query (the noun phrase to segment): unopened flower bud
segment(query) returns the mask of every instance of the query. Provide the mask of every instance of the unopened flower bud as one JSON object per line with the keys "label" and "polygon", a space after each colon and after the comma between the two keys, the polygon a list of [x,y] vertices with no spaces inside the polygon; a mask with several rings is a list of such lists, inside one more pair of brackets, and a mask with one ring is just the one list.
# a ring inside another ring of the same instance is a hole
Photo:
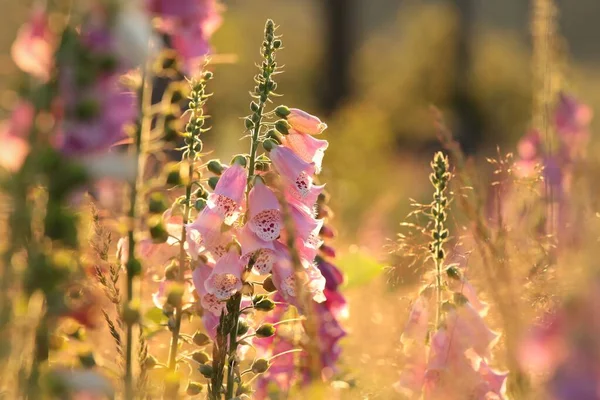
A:
{"label": "unopened flower bud", "polygon": [[207,353],[206,353],[202,351],[196,351],[192,353],[192,359],[200,364],[206,364],[210,359],[210,358]]}
{"label": "unopened flower bud", "polygon": [[282,134],[285,135],[289,134],[289,129],[293,128],[292,127],[286,120],[282,119],[275,122],[275,129]]}
{"label": "unopened flower bud", "polygon": [[210,71],[205,71],[203,77],[204,80],[209,80],[213,78],[213,73]]}
{"label": "unopened flower bud", "polygon": [[253,304],[255,309],[262,311],[270,311],[274,309],[275,308],[275,304],[272,300],[267,297],[263,295],[260,295],[253,298]]}
{"label": "unopened flower bud", "polygon": [[219,180],[219,177],[210,177],[208,180],[208,184],[210,188],[214,190]]}
{"label": "unopened flower bud", "polygon": [[254,123],[250,117],[247,117],[245,120],[245,127],[248,129],[252,129],[254,127]]}
{"label": "unopened flower bud", "polygon": [[273,41],[273,48],[275,49],[279,49],[282,45],[282,41],[278,39],[277,39]]}
{"label": "unopened flower bud", "polygon": [[252,365],[251,370],[256,374],[260,374],[265,372],[269,369],[270,365],[269,361],[261,358],[262,359],[257,359]]}
{"label": "unopened flower bud", "polygon": [[326,225],[323,225],[320,231],[320,235],[325,238],[332,238],[336,236],[334,229]]}
{"label": "unopened flower bud", "polygon": [[285,118],[290,114],[290,110],[287,106],[283,105],[279,106],[275,109],[275,114],[280,118]]}
{"label": "unopened flower bud", "polygon": [[320,250],[324,255],[329,257],[334,258],[336,257],[336,253],[334,248],[330,246],[323,244],[320,248]]}
{"label": "unopened flower bud", "polygon": [[198,369],[198,370],[204,377],[209,379],[212,377],[213,373],[213,369],[212,365],[208,364],[202,364]]}
{"label": "unopened flower bud", "polygon": [[259,107],[259,106],[256,102],[252,101],[250,105],[250,108],[252,112],[254,112],[258,111]]}
{"label": "unopened flower bud", "polygon": [[168,293],[166,303],[171,305],[175,307],[181,306],[183,298],[184,292],[184,288],[180,285],[176,284],[172,284]]}
{"label": "unopened flower bud", "polygon": [[128,259],[126,265],[126,269],[129,275],[133,276],[137,276],[141,274],[141,271],[142,267],[141,263],[138,259],[134,258],[130,259]]}
{"label": "unopened flower bud", "polygon": [[247,333],[249,329],[249,327],[248,323],[242,320],[241,319],[238,323],[237,336],[241,336]]}
{"label": "unopened flower bud", "polygon": [[273,324],[267,323],[265,323],[256,329],[256,333],[257,337],[261,337],[264,338],[273,336],[275,332],[275,328]]}
{"label": "unopened flower bud", "polygon": [[199,394],[203,391],[204,387],[205,386],[198,382],[189,382],[186,392],[189,396],[194,396]]}
{"label": "unopened flower bud", "polygon": [[269,130],[266,135],[266,137],[275,141],[279,144],[283,143],[282,142],[282,138],[280,134],[277,131],[273,130]]}
{"label": "unopened flower bud", "polygon": [[169,185],[179,185],[183,182],[180,171],[180,166],[177,164],[174,164],[167,166],[167,171],[166,184]]}
{"label": "unopened flower bud", "polygon": [[460,272],[457,267],[453,266],[451,266],[446,269],[446,273],[450,279],[460,280],[461,278]]}
{"label": "unopened flower bud", "polygon": [[204,346],[210,343],[210,338],[204,333],[197,331],[193,336],[193,342],[198,346]]}
{"label": "unopened flower bud", "polygon": [[220,161],[221,160],[214,160],[210,160],[207,165],[207,169],[211,172],[217,175],[221,175],[224,169],[224,168]]}
{"label": "unopened flower bud", "polygon": [[156,220],[153,225],[150,225],[149,230],[150,235],[154,243],[165,243],[169,237],[169,234],[162,220]]}
{"label": "unopened flower bud", "polygon": [[199,198],[195,201],[194,206],[194,207],[197,211],[201,211],[206,207],[207,203],[207,200],[203,198]]}
{"label": "unopened flower bud", "polygon": [[263,148],[268,152],[270,151],[278,145],[273,139],[266,139],[263,143]]}
{"label": "unopened flower bud", "polygon": [[232,166],[233,164],[237,164],[243,167],[246,167],[247,163],[247,159],[246,155],[240,154],[235,156],[234,156],[231,162]]}
{"label": "unopened flower bud", "polygon": [[148,207],[149,212],[157,214],[162,213],[167,210],[168,206],[165,196],[162,193],[156,192],[150,195]]}

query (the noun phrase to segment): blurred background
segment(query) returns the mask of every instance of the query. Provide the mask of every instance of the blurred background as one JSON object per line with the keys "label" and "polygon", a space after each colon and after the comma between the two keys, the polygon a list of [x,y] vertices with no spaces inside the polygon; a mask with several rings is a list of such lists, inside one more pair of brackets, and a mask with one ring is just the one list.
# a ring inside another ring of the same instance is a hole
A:
{"label": "blurred background", "polygon": [[[279,31],[284,37],[285,50],[280,53],[280,63],[286,64],[285,73],[279,76],[279,91],[284,94],[282,102],[320,116],[330,125],[324,136],[331,144],[326,157],[323,179],[329,186],[341,236],[347,243],[359,245],[379,254],[386,238],[393,237],[399,221],[406,215],[409,196],[421,201],[427,195],[427,160],[437,146],[430,105],[440,108],[467,153],[478,156],[496,153],[496,145],[504,152],[512,151],[517,140],[532,124],[531,3],[521,0],[486,1],[468,0],[425,1],[418,0],[224,0],[224,22],[213,38],[216,78],[212,86],[216,96],[209,105],[214,127],[209,140],[219,157],[246,149],[247,143],[239,140],[243,126],[240,117],[246,114],[264,20],[270,17],[281,26]],[[600,32],[596,19],[600,14],[600,3],[595,0],[577,0],[577,8],[568,0],[557,0],[560,39],[554,44],[560,54],[563,79],[557,84],[593,107],[600,104],[600,74],[594,70],[600,62],[600,49],[594,39]],[[10,47],[18,27],[28,14],[32,1],[0,0],[4,17],[0,32],[0,107],[4,113],[14,101],[16,69],[10,58]]]}
{"label": "blurred background", "polygon": [[[223,24],[213,37],[215,78],[210,87],[216,93],[208,105],[214,128],[208,135],[206,148],[215,150],[213,155],[227,162],[229,155],[247,151],[247,140],[240,140],[243,130],[243,117],[247,114],[265,18],[271,18],[279,25],[285,47],[277,59],[286,69],[278,78],[281,103],[317,114],[330,126],[323,136],[330,141],[321,180],[327,183],[339,236],[340,264],[348,277],[347,290],[351,304],[346,360],[350,378],[353,370],[362,370],[359,398],[391,398],[391,384],[397,377],[395,347],[405,320],[409,299],[400,291],[391,291],[384,273],[384,264],[392,262],[385,249],[409,211],[410,198],[428,204],[432,192],[427,178],[432,151],[439,149],[430,106],[439,107],[466,152],[478,160],[501,153],[514,151],[517,140],[532,127],[535,77],[532,64],[531,3],[524,0],[481,1],[477,0],[224,0]],[[600,50],[596,38],[600,37],[600,1],[588,0],[562,0],[555,0],[559,35],[552,44],[559,57],[555,66],[561,73],[554,90],[564,89],[595,109],[600,109]],[[29,13],[31,1],[0,0],[0,119],[14,104],[17,71],[10,58],[10,48],[17,29]],[[593,139],[591,156],[599,141]]]}

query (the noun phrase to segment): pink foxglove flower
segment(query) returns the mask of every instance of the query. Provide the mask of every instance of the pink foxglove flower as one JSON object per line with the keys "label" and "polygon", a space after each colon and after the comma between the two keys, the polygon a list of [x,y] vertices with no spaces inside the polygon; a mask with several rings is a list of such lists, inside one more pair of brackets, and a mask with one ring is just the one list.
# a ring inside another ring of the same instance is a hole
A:
{"label": "pink foxglove flower", "polygon": [[469,303],[481,316],[486,316],[488,309],[488,305],[480,300],[477,295],[475,288],[471,284],[455,267],[449,267],[446,272],[446,282],[450,290],[455,293],[463,295]]}
{"label": "pink foxglove flower", "polygon": [[287,117],[287,121],[291,124],[292,128],[303,134],[314,135],[322,133],[328,126],[319,119],[319,118],[299,109],[293,108],[289,108],[290,113]]}
{"label": "pink foxglove flower", "polygon": [[455,341],[456,341],[466,348],[472,348],[482,357],[488,357],[491,348],[498,342],[500,335],[489,328],[479,313],[467,302],[462,305],[458,305],[456,309],[448,311],[446,320],[449,332],[452,332]]}
{"label": "pink foxglove flower", "polygon": [[186,239],[187,251],[194,260],[199,256],[201,252],[215,248],[220,243],[221,235],[221,228],[223,224],[223,218],[216,210],[208,207],[205,207],[197,217],[195,221],[186,226]]}
{"label": "pink foxglove flower", "polygon": [[270,151],[270,157],[275,168],[281,175],[285,183],[290,186],[292,191],[294,191],[302,200],[310,194],[313,187],[313,176],[315,172],[315,167],[314,163],[309,163],[304,161],[300,158],[290,149],[282,146],[277,146]]}
{"label": "pink foxglove flower", "polygon": [[328,147],[328,141],[317,139],[310,135],[303,134],[292,129],[289,133],[283,137],[283,145],[289,148],[302,160],[309,163],[314,163],[315,167],[315,173],[319,173],[321,170],[321,166],[325,151]]}
{"label": "pink foxglove flower", "polygon": [[17,37],[11,49],[11,55],[16,65],[22,70],[45,82],[49,80],[53,66],[56,37],[50,29],[48,21],[48,16],[44,10],[36,7],[33,11],[30,21],[23,25],[18,32]]}
{"label": "pink foxglove flower", "polygon": [[249,194],[248,204],[249,210],[249,217],[248,226],[262,241],[273,241],[279,237],[282,226],[282,218],[279,203],[274,193],[258,178],[255,184]]}
{"label": "pink foxglove flower", "polygon": [[211,273],[204,283],[206,291],[211,294],[215,295],[218,300],[227,300],[234,294],[241,290],[243,285],[241,277],[244,268],[239,255],[233,247],[229,252],[218,260]]}
{"label": "pink foxglove flower", "polygon": [[227,225],[231,225],[238,217],[241,210],[247,178],[247,170],[238,164],[233,164],[223,172],[215,188],[214,192],[209,195],[207,206],[214,209],[221,216]]}
{"label": "pink foxglove flower", "polygon": [[219,6],[215,0],[146,0],[147,7],[151,14],[158,18],[158,28],[161,33],[168,35],[174,48],[182,57],[185,64],[185,74],[192,74],[197,68],[201,59],[210,52],[209,40],[212,35],[221,24],[221,18],[219,12]]}
{"label": "pink foxglove flower", "polygon": [[414,342],[421,343],[425,343],[429,325],[429,300],[424,295],[420,295],[414,302],[407,322],[401,337],[401,343],[407,343]]}
{"label": "pink foxglove flower", "polygon": [[200,260],[196,267],[192,273],[192,277],[195,289],[200,298],[200,301],[203,309],[219,317],[223,311],[226,311],[226,303],[218,299],[214,294],[210,293],[206,290],[205,283],[208,279],[213,271],[214,267],[209,264]]}
{"label": "pink foxglove flower", "polygon": [[19,102],[12,111],[11,118],[0,125],[0,140],[2,140],[2,145],[0,148],[0,165],[10,171],[17,171],[22,165],[29,152],[29,145],[26,139],[33,124],[34,114],[34,108],[30,103],[24,102]]}
{"label": "pink foxglove flower", "polygon": [[242,261],[244,264],[248,264],[252,258],[253,264],[253,272],[259,275],[265,275],[271,273],[273,265],[281,255],[277,249],[279,249],[283,246],[278,242],[264,241],[258,238],[250,229],[247,224],[237,235],[237,238],[241,244],[242,252]]}

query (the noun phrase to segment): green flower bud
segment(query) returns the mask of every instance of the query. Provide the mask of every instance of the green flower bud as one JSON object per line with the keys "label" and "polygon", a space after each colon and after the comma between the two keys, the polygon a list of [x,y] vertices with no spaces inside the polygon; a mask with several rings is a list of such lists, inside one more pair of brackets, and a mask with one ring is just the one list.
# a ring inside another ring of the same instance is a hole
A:
{"label": "green flower bud", "polygon": [[277,39],[273,41],[273,48],[276,49],[277,49],[281,48],[282,44],[282,41],[278,39]]}
{"label": "green flower bud", "polygon": [[165,243],[169,237],[169,234],[165,226],[161,220],[154,225],[150,226],[149,229],[150,235],[154,243]]}
{"label": "green flower bud", "polygon": [[209,379],[212,377],[213,373],[213,369],[212,365],[208,364],[202,364],[198,369],[198,370],[205,378]]}
{"label": "green flower bud", "polygon": [[207,199],[209,193],[208,193],[204,187],[200,186],[193,194],[194,197],[196,198],[200,198]]}
{"label": "green flower bud", "polygon": [[203,391],[204,387],[205,386],[198,382],[189,382],[186,392],[189,396],[194,396],[199,394]]}
{"label": "green flower bud", "polygon": [[206,207],[207,203],[207,200],[203,198],[199,198],[195,201],[194,206],[197,211],[201,211],[202,210]]}
{"label": "green flower bud", "polygon": [[219,180],[219,177],[210,177],[208,180],[208,184],[210,188],[214,190]]}
{"label": "green flower bud", "polygon": [[216,160],[210,160],[207,165],[207,169],[211,172],[217,175],[221,175],[225,167],[221,164],[220,160],[214,159]]}
{"label": "green flower bud", "polygon": [[247,165],[247,159],[246,155],[241,154],[234,156],[232,159],[231,164],[237,164],[245,168]]}
{"label": "green flower bud", "polygon": [[213,73],[210,71],[205,71],[203,77],[204,80],[211,80],[213,77]]}
{"label": "green flower bud", "polygon": [[260,374],[265,372],[269,369],[270,365],[270,363],[268,360],[264,359],[260,358],[262,359],[258,359],[252,364],[251,369],[255,374]]}
{"label": "green flower bud", "polygon": [[245,120],[245,127],[248,129],[252,129],[254,127],[254,123],[250,117],[247,117]]}
{"label": "green flower bud", "polygon": [[270,163],[264,162],[257,162],[255,165],[255,169],[258,171],[265,172],[263,171],[268,171],[270,167]]}
{"label": "green flower bud", "polygon": [[263,295],[258,296],[254,297],[253,302],[255,309],[262,311],[270,311],[274,309],[275,308],[275,304],[272,300],[267,297]]}
{"label": "green flower bud", "polygon": [[263,143],[263,148],[268,152],[270,151],[278,145],[273,139],[266,139]]}
{"label": "green flower bud", "polygon": [[181,185],[183,182],[180,171],[180,167],[179,164],[173,164],[168,166],[167,167],[167,171],[166,184],[175,186],[176,185]]}
{"label": "green flower bud", "polygon": [[247,322],[240,320],[238,323],[237,336],[241,336],[247,333],[249,329],[249,326]]}
{"label": "green flower bud", "polygon": [[198,346],[204,346],[210,343],[210,338],[204,333],[197,331],[193,336],[193,342]]}
{"label": "green flower bud", "polygon": [[177,307],[182,305],[183,296],[184,294],[184,290],[183,286],[175,284],[170,288],[168,295],[167,293],[167,298],[166,303],[169,304],[174,307]]}
{"label": "green flower bud", "polygon": [[279,144],[283,143],[282,142],[282,138],[280,134],[277,131],[273,130],[269,130],[266,135],[266,137],[275,141]]}
{"label": "green flower bud", "polygon": [[206,364],[210,359],[210,358],[207,353],[206,353],[202,351],[197,351],[193,353],[192,354],[192,359],[200,364]]}
{"label": "green flower bud", "polygon": [[252,101],[250,105],[250,108],[252,112],[257,112],[259,110],[259,106],[256,102]]}
{"label": "green flower bud", "polygon": [[141,263],[138,259],[134,258],[128,260],[126,264],[126,268],[128,272],[131,276],[139,276],[141,273],[142,267]]}
{"label": "green flower bud", "polygon": [[293,128],[291,126],[286,120],[282,119],[275,122],[275,129],[279,132],[285,135],[289,134],[289,129]]}
{"label": "green flower bud", "polygon": [[155,192],[150,195],[149,202],[149,212],[157,214],[162,213],[168,208],[168,205],[165,196],[161,193]]}
{"label": "green flower bud", "polygon": [[273,324],[267,323],[265,323],[256,329],[256,336],[264,338],[272,336],[275,334],[275,328]]}
{"label": "green flower bud", "polygon": [[446,269],[446,273],[450,279],[460,280],[461,279],[461,275],[460,272],[457,267],[453,266],[451,266]]}

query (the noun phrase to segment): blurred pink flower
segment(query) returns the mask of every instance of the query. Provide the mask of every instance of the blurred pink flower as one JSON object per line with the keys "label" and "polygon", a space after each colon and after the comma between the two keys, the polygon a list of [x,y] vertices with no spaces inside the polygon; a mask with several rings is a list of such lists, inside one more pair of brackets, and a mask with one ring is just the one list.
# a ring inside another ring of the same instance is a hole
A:
{"label": "blurred pink flower", "polygon": [[249,194],[248,202],[249,214],[250,219],[248,223],[249,228],[262,240],[267,241],[275,240],[279,237],[282,226],[282,220],[279,203],[273,192],[258,178],[255,184]]}
{"label": "blurred pink flower", "polygon": [[21,27],[18,32],[17,37],[11,48],[11,55],[15,63],[21,70],[34,76],[44,82],[49,80],[54,62],[54,54],[56,42],[56,38],[54,34],[50,29],[48,21],[48,17],[45,10],[39,7],[34,7],[30,20]]}
{"label": "blurred pink flower", "polygon": [[290,108],[290,113],[287,117],[287,121],[291,124],[292,128],[303,134],[315,135],[323,132],[328,126],[319,119],[319,118],[299,109],[294,108]]}
{"label": "blurred pink flower", "polygon": [[315,167],[315,173],[318,174],[321,170],[321,166],[325,151],[328,147],[328,142],[325,140],[319,140],[310,135],[303,134],[297,131],[292,129],[289,133],[283,137],[283,145],[289,148],[302,160],[309,163],[314,163]]}
{"label": "blurred pink flower", "polygon": [[20,168],[29,153],[29,144],[26,140],[33,125],[33,120],[35,111],[32,104],[22,101],[16,105],[11,114],[11,118],[0,125],[0,140],[2,140],[2,145],[0,148],[0,165],[10,171],[14,172]]}
{"label": "blurred pink flower", "polygon": [[221,228],[223,224],[223,217],[213,208],[207,206],[200,212],[195,221],[187,225],[186,239],[187,251],[194,260],[205,250],[215,248],[220,242],[222,233]]}
{"label": "blurred pink flower", "polygon": [[408,343],[412,342],[421,343],[424,345],[429,327],[429,300],[424,295],[420,295],[414,302],[411,309],[408,320],[404,328],[401,338],[401,343]]}
{"label": "blurred pink flower", "polygon": [[241,277],[244,267],[236,250],[233,247],[228,253],[219,259],[204,284],[207,292],[214,295],[220,300],[226,300],[234,294],[242,289],[242,282]]}
{"label": "blurred pink flower", "polygon": [[193,74],[200,63],[201,58],[210,52],[209,40],[212,35],[221,24],[221,17],[219,11],[219,4],[214,0],[147,0],[146,5],[151,14],[159,19],[158,28],[160,32],[170,36],[172,46],[182,57],[185,63],[185,74]]}

